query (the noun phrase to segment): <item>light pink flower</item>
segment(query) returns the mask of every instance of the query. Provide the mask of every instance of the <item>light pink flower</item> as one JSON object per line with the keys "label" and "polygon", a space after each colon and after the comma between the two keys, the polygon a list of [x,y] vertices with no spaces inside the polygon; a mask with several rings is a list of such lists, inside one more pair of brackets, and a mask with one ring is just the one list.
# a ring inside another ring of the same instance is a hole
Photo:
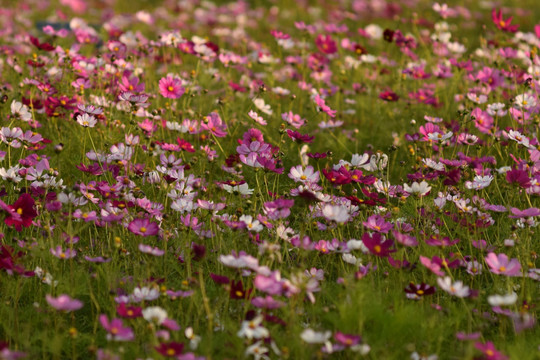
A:
{"label": "light pink flower", "polygon": [[503,253],[501,254],[489,253],[485,260],[489,266],[492,273],[510,276],[521,276],[521,265],[516,258],[509,260],[507,255]]}
{"label": "light pink flower", "polygon": [[72,299],[72,298],[65,294],[59,296],[59,297],[55,298],[48,294],[46,296],[46,300],[49,304],[51,306],[57,310],[68,312],[74,311],[82,308],[83,304],[82,302],[76,299]]}

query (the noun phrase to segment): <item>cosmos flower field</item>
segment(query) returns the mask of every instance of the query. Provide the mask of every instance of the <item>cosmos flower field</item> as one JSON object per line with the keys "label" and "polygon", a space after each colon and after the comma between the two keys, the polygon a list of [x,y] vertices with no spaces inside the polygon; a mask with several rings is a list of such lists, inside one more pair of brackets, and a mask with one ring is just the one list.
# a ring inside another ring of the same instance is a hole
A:
{"label": "cosmos flower field", "polygon": [[521,359],[540,359],[539,309],[540,305],[540,140],[540,6],[531,0],[437,3],[420,0],[259,1],[137,0],[25,0],[2,3],[0,22],[0,359]]}

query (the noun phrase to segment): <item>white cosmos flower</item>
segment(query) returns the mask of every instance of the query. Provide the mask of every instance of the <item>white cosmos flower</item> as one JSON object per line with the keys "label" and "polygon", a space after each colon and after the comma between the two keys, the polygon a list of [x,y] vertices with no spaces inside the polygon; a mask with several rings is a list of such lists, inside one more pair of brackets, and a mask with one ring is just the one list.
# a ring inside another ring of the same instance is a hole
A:
{"label": "white cosmos flower", "polygon": [[511,129],[508,133],[508,138],[517,142],[517,143],[526,147],[528,147],[530,146],[530,142],[529,138],[525,136],[518,131],[512,130]]}
{"label": "white cosmos flower", "polygon": [[434,160],[427,158],[423,158],[422,161],[425,165],[426,166],[432,169],[439,171],[444,171],[445,167],[443,163],[434,161]]}
{"label": "white cosmos flower", "polygon": [[268,348],[263,346],[263,342],[261,341],[257,341],[257,342],[251,345],[246,349],[245,354],[246,356],[251,355],[253,355],[255,360],[261,360],[261,359],[265,360],[270,359],[267,355],[265,355],[269,350]]}
{"label": "white cosmos flower", "polygon": [[167,312],[162,308],[158,306],[154,306],[152,307],[148,307],[142,310],[142,314],[144,319],[151,323],[156,323],[154,324],[161,325],[167,318]]}
{"label": "white cosmos flower", "polygon": [[427,194],[431,189],[431,188],[426,181],[422,181],[421,183],[415,182],[410,186],[408,184],[404,184],[404,191],[410,194],[418,194],[419,196],[423,196]]}
{"label": "white cosmos flower", "polygon": [[428,139],[432,141],[438,141],[443,142],[449,139],[453,136],[453,132],[449,131],[448,133],[444,134],[438,133],[440,132],[435,132],[428,134]]}
{"label": "white cosmos flower", "polygon": [[136,287],[133,292],[131,296],[131,300],[134,302],[140,302],[144,300],[149,301],[155,300],[155,299],[159,298],[160,295],[159,290],[155,288],[143,287],[142,288]]}
{"label": "white cosmos flower", "polygon": [[369,24],[371,25],[367,25],[364,30],[371,38],[376,39],[381,39],[383,36],[383,30],[379,25],[375,24]]}
{"label": "white cosmos flower", "polygon": [[97,121],[95,117],[86,113],[77,116],[77,121],[80,125],[84,127],[88,127],[92,128],[96,125]]}
{"label": "white cosmos flower", "polygon": [[331,336],[331,331],[317,332],[311,329],[306,329],[300,335],[303,341],[312,344],[324,343],[328,341],[329,340]]}
{"label": "white cosmos flower", "polygon": [[342,256],[343,261],[350,264],[358,266],[362,265],[361,259],[360,259],[353,255],[348,253],[343,253]]}
{"label": "white cosmos flower", "polygon": [[266,105],[264,100],[260,98],[255,98],[253,101],[253,102],[258,109],[262,112],[268,115],[272,115],[273,113],[272,109],[271,109],[270,105],[267,104]]}
{"label": "white cosmos flower", "polygon": [[13,100],[11,104],[11,111],[12,115],[13,115],[20,118],[21,120],[26,121],[30,121],[32,118],[31,112],[30,114],[28,107],[20,102]]}
{"label": "white cosmos flower", "polygon": [[471,101],[478,104],[482,104],[487,102],[487,97],[486,95],[473,93],[472,92],[467,94],[467,98]]}
{"label": "white cosmos flower", "polygon": [[255,219],[250,215],[242,215],[239,219],[239,221],[243,221],[246,225],[249,231],[258,232],[262,231],[264,227],[261,225],[260,221]]}
{"label": "white cosmos flower", "polygon": [[230,193],[238,193],[242,195],[249,195],[253,194],[254,190],[253,189],[249,189],[248,183],[244,183],[240,185],[233,186],[226,184],[222,185],[223,189]]}
{"label": "white cosmos flower", "polygon": [[487,113],[491,116],[502,116],[506,115],[507,111],[503,108],[505,108],[505,104],[501,103],[493,103],[488,105],[487,106]]}
{"label": "white cosmos flower", "polygon": [[328,220],[334,221],[338,223],[344,223],[349,220],[350,216],[350,215],[346,207],[338,205],[325,204],[322,211],[325,218]]}
{"label": "white cosmos flower", "polygon": [[361,155],[357,154],[353,154],[352,156],[351,163],[349,163],[353,166],[361,166],[367,164],[370,159],[370,158],[369,154],[365,153]]}
{"label": "white cosmos flower", "polygon": [[521,108],[528,108],[536,106],[536,98],[529,94],[519,94],[521,95],[517,95],[514,101],[517,106]]}
{"label": "white cosmos flower", "polygon": [[469,287],[464,285],[462,281],[457,281],[453,282],[451,278],[447,276],[447,277],[437,279],[437,282],[440,288],[452,295],[463,298],[469,296],[470,292]]}
{"label": "white cosmos flower", "polygon": [[513,293],[502,295],[492,295],[487,297],[488,303],[492,306],[507,306],[512,305],[516,302],[518,297],[516,293],[512,292]]}
{"label": "white cosmos flower", "polygon": [[192,327],[187,327],[184,333],[186,337],[186,338],[190,340],[190,347],[193,351],[194,350],[198,347],[199,342],[201,341],[201,337],[195,334]]}
{"label": "white cosmos flower", "polygon": [[477,175],[471,183],[471,181],[467,181],[465,182],[465,186],[467,189],[471,189],[480,190],[485,188],[490,185],[493,179],[493,176],[489,175],[485,176],[481,176]]}
{"label": "white cosmos flower", "polygon": [[253,319],[249,321],[243,321],[241,329],[238,331],[237,336],[242,338],[253,339],[258,339],[265,338],[269,336],[269,331],[261,325],[264,318],[262,315],[258,315]]}

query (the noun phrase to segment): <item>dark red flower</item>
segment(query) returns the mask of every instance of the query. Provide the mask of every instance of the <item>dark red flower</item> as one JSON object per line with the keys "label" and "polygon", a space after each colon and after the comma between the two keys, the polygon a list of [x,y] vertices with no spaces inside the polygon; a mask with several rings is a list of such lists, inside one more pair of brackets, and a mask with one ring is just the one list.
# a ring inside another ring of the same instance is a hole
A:
{"label": "dark red flower", "polygon": [[231,81],[230,80],[229,85],[234,91],[242,92],[246,92],[246,88],[238,84]]}
{"label": "dark red flower", "polygon": [[22,252],[15,253],[15,251],[10,247],[4,244],[0,249],[0,270],[2,269],[6,270],[7,273],[11,275],[15,272],[23,276],[27,277],[31,277],[35,275],[34,271],[29,271],[25,269],[22,265],[15,263],[15,260],[23,256]]}
{"label": "dark red flower", "polygon": [[177,138],[177,142],[181,149],[191,153],[195,152],[195,150],[192,145],[192,144],[187,141],[183,139]]}
{"label": "dark red flower", "polygon": [[389,91],[384,91],[379,94],[379,98],[385,101],[389,101],[393,102],[398,100],[399,98],[399,96],[395,93],[393,91],[387,90]]}
{"label": "dark red flower", "polygon": [[128,306],[124,303],[121,303],[121,304],[117,306],[117,312],[120,317],[127,318],[137,318],[142,316],[142,309],[141,307],[133,306]]}
{"label": "dark red flower", "polygon": [[98,163],[94,163],[88,166],[82,163],[78,165],[76,165],[76,168],[84,172],[91,173],[89,174],[95,175],[99,175],[103,174],[103,170],[101,166]]}
{"label": "dark red flower", "polygon": [[17,231],[21,231],[23,226],[28,227],[32,224],[32,220],[38,215],[34,207],[35,205],[35,201],[29,194],[23,193],[14,204],[9,206],[19,215],[19,218],[12,216],[8,216],[4,221],[6,225],[10,226],[14,226]]}
{"label": "dark red flower", "polygon": [[231,299],[244,299],[248,298],[252,290],[253,289],[247,289],[245,290],[241,281],[240,280],[236,282],[233,279],[230,284],[230,289],[229,293]]}
{"label": "dark red flower", "polygon": [[325,177],[334,185],[343,185],[352,182],[352,176],[350,172],[344,167],[342,166],[338,171],[334,170],[329,170],[323,169],[322,171]]}
{"label": "dark red flower", "polygon": [[30,36],[30,42],[39,49],[41,50],[48,51],[52,51],[56,48],[54,46],[48,43],[40,43],[38,39],[32,36]]}
{"label": "dark red flower", "polygon": [[362,240],[364,244],[370,251],[373,254],[380,257],[386,257],[397,250],[392,249],[394,242],[390,239],[386,239],[379,233],[375,233],[371,236],[367,233],[363,233]]}
{"label": "dark red flower", "polygon": [[418,299],[421,297],[434,294],[436,290],[436,288],[422,282],[421,284],[414,284],[412,281],[408,286],[404,288],[405,293],[406,293],[408,298],[413,299]]}
{"label": "dark red flower", "polygon": [[394,38],[395,31],[394,31],[390,29],[385,29],[383,33],[383,39],[388,42],[393,42],[393,38]]}
{"label": "dark red flower", "polygon": [[287,135],[294,141],[301,143],[309,143],[313,142],[315,136],[311,136],[307,134],[302,134],[298,132],[288,129],[287,131]]}
{"label": "dark red flower", "polygon": [[320,34],[316,39],[315,43],[320,51],[326,54],[332,54],[337,52],[337,48],[336,43],[329,35],[324,35]]}
{"label": "dark red flower", "polygon": [[199,261],[203,259],[206,253],[206,248],[204,245],[200,245],[194,242],[192,244],[192,250],[193,258],[195,261]]}
{"label": "dark red flower", "polygon": [[226,276],[220,275],[214,273],[210,273],[210,276],[211,278],[215,283],[223,285],[228,284],[230,283],[230,279]]}
{"label": "dark red flower", "polygon": [[156,351],[157,351],[161,354],[166,357],[177,357],[182,354],[184,346],[184,345],[185,344],[176,342],[172,341],[174,342],[165,343],[161,343],[159,346],[155,347]]}
{"label": "dark red flower", "polygon": [[317,153],[307,153],[307,155],[309,158],[320,159],[325,158],[329,155],[326,153],[321,153],[315,152]]}

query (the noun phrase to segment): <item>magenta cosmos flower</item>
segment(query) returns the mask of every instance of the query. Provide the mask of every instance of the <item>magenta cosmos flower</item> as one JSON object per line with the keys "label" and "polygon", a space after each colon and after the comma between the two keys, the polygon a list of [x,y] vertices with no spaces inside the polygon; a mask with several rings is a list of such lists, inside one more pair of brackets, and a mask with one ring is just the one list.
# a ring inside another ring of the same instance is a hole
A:
{"label": "magenta cosmos flower", "polygon": [[489,266],[492,273],[510,276],[521,276],[521,266],[519,262],[516,258],[509,260],[507,254],[501,254],[489,253],[485,260]]}
{"label": "magenta cosmos flower", "polygon": [[171,76],[169,76],[160,79],[159,84],[159,88],[160,94],[166,98],[176,99],[181,97],[185,93],[185,89],[182,85],[180,80]]}
{"label": "magenta cosmos flower", "polygon": [[133,219],[128,226],[128,230],[137,235],[146,236],[150,236],[155,235],[159,232],[159,227],[157,223],[153,222],[146,218],[140,219]]}
{"label": "magenta cosmos flower", "polygon": [[485,343],[476,342],[474,346],[484,354],[486,359],[491,360],[505,360],[509,358],[497,350],[492,342],[488,342],[484,344]]}
{"label": "magenta cosmos flower", "polygon": [[77,310],[83,307],[83,303],[77,299],[73,299],[69,296],[65,294],[59,296],[59,297],[55,298],[48,294],[46,296],[46,300],[48,304],[57,310],[62,311],[69,312]]}

